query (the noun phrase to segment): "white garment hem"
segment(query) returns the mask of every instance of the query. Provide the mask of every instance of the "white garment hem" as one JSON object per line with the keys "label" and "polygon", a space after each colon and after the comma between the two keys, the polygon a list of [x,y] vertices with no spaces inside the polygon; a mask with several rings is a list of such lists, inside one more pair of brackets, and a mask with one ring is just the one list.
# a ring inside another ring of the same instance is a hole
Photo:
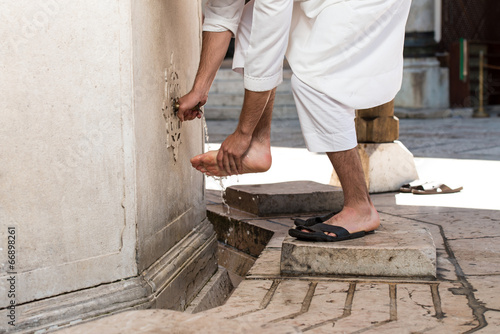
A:
{"label": "white garment hem", "polygon": [[338,134],[331,134],[309,133],[303,133],[303,134],[307,149],[311,152],[319,153],[332,152],[337,152],[349,150],[357,146],[357,139],[355,130],[346,133]]}
{"label": "white garment hem", "polygon": [[260,92],[261,91],[267,91],[272,89],[278,86],[283,80],[283,73],[281,68],[280,71],[272,76],[268,77],[252,77],[244,74],[244,86],[247,90]]}

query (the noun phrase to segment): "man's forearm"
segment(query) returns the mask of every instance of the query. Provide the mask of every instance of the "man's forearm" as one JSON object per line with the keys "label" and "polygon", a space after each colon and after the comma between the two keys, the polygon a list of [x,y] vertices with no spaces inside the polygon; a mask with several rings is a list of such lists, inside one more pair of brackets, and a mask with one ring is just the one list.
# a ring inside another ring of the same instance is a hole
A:
{"label": "man's forearm", "polygon": [[199,66],[194,85],[192,89],[204,95],[202,96],[207,96],[211,85],[227,51],[232,35],[231,31],[217,32],[207,32],[203,32],[202,49]]}

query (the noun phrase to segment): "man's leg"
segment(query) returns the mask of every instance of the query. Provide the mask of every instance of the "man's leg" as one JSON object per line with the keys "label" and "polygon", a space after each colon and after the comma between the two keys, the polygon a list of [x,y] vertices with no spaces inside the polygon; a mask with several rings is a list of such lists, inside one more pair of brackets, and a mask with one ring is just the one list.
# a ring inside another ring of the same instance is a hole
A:
{"label": "man's leg", "polygon": [[[372,231],[379,227],[380,223],[379,216],[370,199],[366,184],[359,154],[356,147],[347,151],[331,152],[327,154],[337,174],[341,183],[344,195],[344,206],[342,211],[324,223],[328,224],[342,226],[352,233],[362,231]],[[332,232],[327,234],[335,236]]]}
{"label": "man's leg", "polygon": [[[371,231],[377,228],[380,224],[378,214],[370,200],[357,147],[357,142],[354,122],[355,110],[326,95],[321,93],[304,83],[294,75],[292,81],[292,87],[302,130],[307,147],[312,152],[326,152],[340,180],[344,194],[344,209],[324,223],[328,224],[342,226],[350,232]],[[327,233],[334,236],[335,234]]]}
{"label": "man's leg", "polygon": [[[242,159],[243,169],[242,174],[247,173],[255,173],[267,171],[271,166],[272,161],[270,149],[270,139],[272,115],[275,93],[276,89],[273,89],[265,108],[252,134],[252,139],[249,148]],[[210,176],[228,176],[224,170],[220,169],[217,163],[217,157],[218,151],[210,151],[197,156],[191,159],[192,166],[198,170]]]}

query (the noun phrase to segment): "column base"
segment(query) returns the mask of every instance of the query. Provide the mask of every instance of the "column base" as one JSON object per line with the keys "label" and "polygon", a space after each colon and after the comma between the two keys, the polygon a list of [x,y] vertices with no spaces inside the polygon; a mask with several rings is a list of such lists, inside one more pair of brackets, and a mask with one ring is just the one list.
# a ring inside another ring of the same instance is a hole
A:
{"label": "column base", "polygon": [[[367,186],[370,193],[375,193],[397,191],[404,184],[418,179],[418,175],[412,154],[399,140],[392,143],[361,143],[357,146],[360,156]],[[336,186],[340,186],[340,182],[334,169],[331,177],[330,184]]]}

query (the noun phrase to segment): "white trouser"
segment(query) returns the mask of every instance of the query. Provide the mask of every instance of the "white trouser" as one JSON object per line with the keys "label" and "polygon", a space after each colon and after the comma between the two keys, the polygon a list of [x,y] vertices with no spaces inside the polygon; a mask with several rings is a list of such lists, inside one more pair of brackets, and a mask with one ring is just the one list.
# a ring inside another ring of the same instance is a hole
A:
{"label": "white trouser", "polygon": [[291,80],[293,93],[302,131],[306,145],[309,151],[314,152],[335,152],[348,150],[357,146],[357,140],[354,120],[355,114],[355,110],[312,88],[293,75]]}
{"label": "white trouser", "polygon": [[[308,150],[312,152],[335,152],[348,150],[356,147],[357,141],[354,122],[355,110],[352,108],[341,103],[309,86],[293,75],[292,78],[292,88],[303,135]],[[253,3],[251,2],[245,8],[237,31],[235,45],[235,51],[233,61],[233,69],[243,74],[246,50],[248,49],[252,24],[252,7]]]}

